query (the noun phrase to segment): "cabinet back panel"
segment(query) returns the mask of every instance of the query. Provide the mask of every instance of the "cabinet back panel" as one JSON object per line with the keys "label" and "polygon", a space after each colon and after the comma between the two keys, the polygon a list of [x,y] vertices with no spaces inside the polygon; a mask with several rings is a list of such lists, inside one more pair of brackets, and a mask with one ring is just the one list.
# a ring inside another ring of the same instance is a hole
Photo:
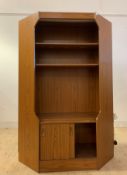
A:
{"label": "cabinet back panel", "polygon": [[36,71],[36,111],[39,115],[39,113],[43,113],[70,112],[98,112],[99,108],[98,102],[99,98],[98,91],[98,68],[67,68],[50,68],[46,67],[48,68],[37,68]]}
{"label": "cabinet back panel", "polygon": [[76,124],[75,127],[75,142],[78,143],[95,143],[96,141],[96,124],[91,123],[87,124],[89,123],[85,124]]}
{"label": "cabinet back panel", "polygon": [[37,49],[36,56],[36,63],[39,64],[39,63],[42,64],[83,64],[98,63],[98,49],[66,49],[59,49],[52,48],[48,49]]}
{"label": "cabinet back panel", "polygon": [[97,42],[98,38],[98,28],[95,22],[84,22],[78,23],[74,22],[70,23],[66,22],[45,22],[43,21],[39,23],[36,28],[36,42],[66,42]]}

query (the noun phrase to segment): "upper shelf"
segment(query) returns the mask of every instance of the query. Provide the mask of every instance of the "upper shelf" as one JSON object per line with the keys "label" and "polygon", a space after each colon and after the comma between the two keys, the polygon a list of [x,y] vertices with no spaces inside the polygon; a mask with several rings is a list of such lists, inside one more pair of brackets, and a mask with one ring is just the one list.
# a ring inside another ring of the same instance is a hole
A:
{"label": "upper shelf", "polygon": [[97,63],[92,63],[90,64],[36,64],[37,67],[96,67],[100,65]]}
{"label": "upper shelf", "polygon": [[45,42],[47,43],[43,42],[36,42],[36,47],[49,48],[94,48],[98,47],[99,43],[98,45],[98,42],[87,42],[89,43],[85,42],[87,43],[79,42],[74,42],[76,43],[72,42],[63,43],[65,42],[61,43],[63,42],[59,43],[61,42]]}

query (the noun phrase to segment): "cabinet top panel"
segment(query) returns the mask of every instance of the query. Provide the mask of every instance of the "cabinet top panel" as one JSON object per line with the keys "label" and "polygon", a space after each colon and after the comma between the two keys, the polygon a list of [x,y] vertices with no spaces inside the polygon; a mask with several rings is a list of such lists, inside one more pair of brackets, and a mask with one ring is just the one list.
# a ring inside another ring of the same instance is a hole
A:
{"label": "cabinet top panel", "polygon": [[47,18],[54,19],[54,18],[61,19],[82,19],[95,20],[96,16],[96,13],[72,13],[68,12],[70,13],[66,12],[39,12],[39,18],[42,19],[49,19]]}

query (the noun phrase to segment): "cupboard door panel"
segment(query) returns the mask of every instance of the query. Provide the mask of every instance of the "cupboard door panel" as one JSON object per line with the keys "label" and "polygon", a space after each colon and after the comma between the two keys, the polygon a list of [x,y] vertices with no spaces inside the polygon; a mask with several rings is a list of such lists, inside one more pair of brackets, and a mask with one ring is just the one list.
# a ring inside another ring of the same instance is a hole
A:
{"label": "cupboard door panel", "polygon": [[74,158],[74,125],[72,124],[43,124],[45,125],[41,125],[40,140],[40,159],[43,160],[54,160],[67,159]]}

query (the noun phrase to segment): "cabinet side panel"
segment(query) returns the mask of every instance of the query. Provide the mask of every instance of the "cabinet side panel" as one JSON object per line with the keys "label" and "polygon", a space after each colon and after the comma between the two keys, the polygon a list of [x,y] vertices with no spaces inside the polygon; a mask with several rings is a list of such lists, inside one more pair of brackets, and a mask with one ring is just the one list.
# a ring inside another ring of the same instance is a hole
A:
{"label": "cabinet side panel", "polygon": [[34,112],[34,60],[34,26],[37,20],[37,15],[33,15],[33,16],[27,18],[21,21],[20,20],[19,27],[19,133],[18,138],[19,156],[19,160],[26,165],[37,171],[39,171],[39,121]]}
{"label": "cabinet side panel", "polygon": [[99,85],[100,111],[100,115],[98,116],[97,123],[97,153],[98,163],[98,167],[100,167],[110,159],[113,157],[114,151],[114,147],[113,143],[114,137],[113,118],[113,103],[112,84],[112,44],[111,27],[111,23],[102,17],[98,15],[96,19],[99,27]]}

